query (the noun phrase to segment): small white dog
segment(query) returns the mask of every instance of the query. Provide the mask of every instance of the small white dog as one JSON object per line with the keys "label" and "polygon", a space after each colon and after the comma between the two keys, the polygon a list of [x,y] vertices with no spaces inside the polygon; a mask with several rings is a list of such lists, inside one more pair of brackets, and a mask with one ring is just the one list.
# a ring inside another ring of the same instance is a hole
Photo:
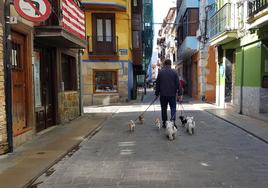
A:
{"label": "small white dog", "polygon": [[135,124],[133,120],[130,120],[129,124],[128,124],[130,132],[133,132],[135,128]]}
{"label": "small white dog", "polygon": [[166,121],[166,135],[168,136],[169,140],[174,140],[176,138],[177,134],[177,128],[175,127],[173,122],[171,121]]}
{"label": "small white dog", "polygon": [[155,121],[155,124],[158,129],[162,128],[161,127],[161,125],[160,118],[157,117]]}
{"label": "small white dog", "polygon": [[185,118],[187,119],[186,127],[186,132],[187,132],[191,135],[195,134],[194,133],[195,124],[194,117],[193,116],[189,116]]}

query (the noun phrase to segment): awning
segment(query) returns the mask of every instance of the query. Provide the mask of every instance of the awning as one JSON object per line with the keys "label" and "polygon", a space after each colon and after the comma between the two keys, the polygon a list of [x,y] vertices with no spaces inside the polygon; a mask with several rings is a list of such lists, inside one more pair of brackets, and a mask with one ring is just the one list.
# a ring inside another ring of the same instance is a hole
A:
{"label": "awning", "polygon": [[87,10],[98,10],[113,11],[117,11],[126,12],[127,7],[124,5],[113,2],[82,2],[81,1],[82,9]]}
{"label": "awning", "polygon": [[80,37],[75,35],[72,33],[71,33],[62,27],[60,26],[37,26],[33,29],[35,29],[34,38],[35,42],[39,43],[43,45],[54,47],[63,48],[81,48],[85,49],[86,47],[86,40],[81,39]]}

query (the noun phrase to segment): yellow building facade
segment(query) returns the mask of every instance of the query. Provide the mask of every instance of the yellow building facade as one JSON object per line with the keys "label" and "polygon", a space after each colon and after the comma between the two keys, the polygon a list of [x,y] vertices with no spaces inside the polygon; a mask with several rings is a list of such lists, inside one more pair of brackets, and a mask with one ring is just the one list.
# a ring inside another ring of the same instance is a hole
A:
{"label": "yellow building facade", "polygon": [[125,0],[116,0],[96,1],[89,0],[85,1],[80,1],[85,11],[86,32],[87,44],[87,48],[84,52],[82,63],[82,87],[83,103],[85,106],[90,105],[107,105],[111,103],[126,102],[131,98],[131,94],[133,87],[133,77],[132,48],[131,1]]}

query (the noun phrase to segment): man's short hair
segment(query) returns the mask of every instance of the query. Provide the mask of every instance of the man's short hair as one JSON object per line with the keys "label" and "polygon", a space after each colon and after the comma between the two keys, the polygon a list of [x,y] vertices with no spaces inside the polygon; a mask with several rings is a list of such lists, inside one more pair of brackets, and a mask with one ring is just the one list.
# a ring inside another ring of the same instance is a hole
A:
{"label": "man's short hair", "polygon": [[166,59],[164,62],[164,65],[171,65],[171,60],[170,59]]}

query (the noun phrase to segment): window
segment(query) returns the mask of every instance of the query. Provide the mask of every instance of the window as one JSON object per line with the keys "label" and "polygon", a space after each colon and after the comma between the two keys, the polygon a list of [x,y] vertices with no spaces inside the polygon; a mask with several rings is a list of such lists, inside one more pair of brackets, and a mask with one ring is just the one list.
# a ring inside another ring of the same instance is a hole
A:
{"label": "window", "polygon": [[20,44],[13,42],[12,43],[11,58],[12,64],[12,68],[15,69],[22,69],[22,59],[21,44]]}
{"label": "window", "polygon": [[65,55],[67,54],[62,54],[62,91],[68,91],[77,90],[77,75],[76,60],[73,56]]}
{"label": "window", "polygon": [[93,34],[92,38],[93,48],[93,53],[99,55],[114,55],[116,51],[116,44],[117,40],[115,34],[115,15],[110,13],[94,13],[92,14],[93,20]]}
{"label": "window", "polygon": [[118,92],[117,74],[117,71],[115,70],[111,71],[105,70],[94,70],[94,75],[93,73],[94,79],[94,92],[97,93],[113,93]]}

